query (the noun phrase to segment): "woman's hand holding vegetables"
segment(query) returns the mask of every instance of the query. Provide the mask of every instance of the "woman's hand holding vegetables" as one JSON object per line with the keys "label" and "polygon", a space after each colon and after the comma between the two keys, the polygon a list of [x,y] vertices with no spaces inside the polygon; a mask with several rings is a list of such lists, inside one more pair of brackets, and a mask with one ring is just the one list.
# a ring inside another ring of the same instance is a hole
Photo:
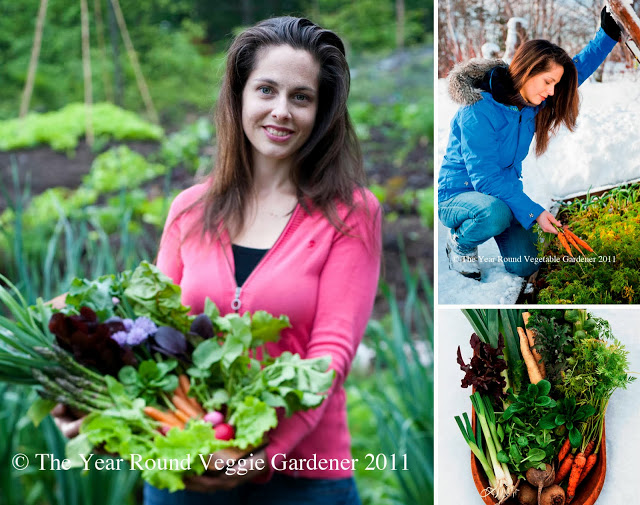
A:
{"label": "woman's hand holding vegetables", "polygon": [[[230,490],[242,484],[250,481],[269,471],[267,462],[267,458],[265,449],[261,449],[251,456],[243,459],[244,461],[243,466],[239,467],[237,463],[234,467],[235,472],[208,470],[203,475],[191,477],[185,480],[186,489],[193,491],[208,493],[223,490]],[[215,453],[211,456],[211,462],[216,461],[220,456]],[[240,468],[244,471],[239,472]]]}
{"label": "woman's hand holding vegetables", "polygon": [[555,225],[562,228],[562,224],[549,212],[545,210],[536,218],[536,221],[539,225],[541,229],[545,232],[556,234],[558,233],[557,229],[553,226]]}
{"label": "woman's hand holding vegetables", "polygon": [[56,425],[65,437],[70,439],[76,437],[79,433],[79,429],[85,417],[78,417],[70,408],[60,402],[51,412],[53,418]]}

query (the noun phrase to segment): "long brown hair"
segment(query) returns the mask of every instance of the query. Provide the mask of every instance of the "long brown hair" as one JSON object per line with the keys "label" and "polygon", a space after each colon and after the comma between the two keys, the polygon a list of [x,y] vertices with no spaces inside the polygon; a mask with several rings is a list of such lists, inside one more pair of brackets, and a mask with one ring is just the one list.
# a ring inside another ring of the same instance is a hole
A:
{"label": "long brown hair", "polygon": [[347,110],[347,101],[350,85],[350,75],[343,42],[336,34],[319,26],[304,18],[280,17],[263,21],[241,33],[232,43],[227,55],[227,65],[215,113],[217,137],[217,157],[208,190],[195,205],[203,204],[203,233],[210,231],[216,233],[221,225],[229,231],[240,231],[244,224],[243,210],[251,195],[253,180],[250,143],[244,133],[242,125],[242,93],[260,50],[266,47],[286,45],[309,52],[320,65],[317,113],[313,129],[308,139],[296,155],[290,177],[296,188],[298,200],[309,213],[312,207],[319,209],[332,224],[341,231],[344,224],[337,214],[336,203],[342,202],[353,208],[353,193],[356,188],[362,188],[366,179],[359,144]]}
{"label": "long brown hair", "polygon": [[509,72],[514,83],[515,88],[519,91],[528,79],[551,69],[553,63],[563,66],[564,72],[559,82],[555,85],[554,94],[548,97],[536,116],[536,155],[541,155],[546,151],[551,135],[555,134],[562,123],[571,131],[574,131],[579,109],[578,81],[577,70],[570,56],[560,47],[546,40],[531,40],[522,44],[516,53],[509,67]]}

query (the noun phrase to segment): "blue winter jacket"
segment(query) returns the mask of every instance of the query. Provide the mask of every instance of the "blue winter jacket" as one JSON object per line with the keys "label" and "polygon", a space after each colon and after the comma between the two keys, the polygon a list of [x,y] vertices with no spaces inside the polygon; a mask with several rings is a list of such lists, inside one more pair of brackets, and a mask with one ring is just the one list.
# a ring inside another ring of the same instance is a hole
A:
{"label": "blue winter jacket", "polygon": [[[527,155],[535,132],[535,117],[541,106],[526,106],[520,110],[515,106],[505,105],[496,101],[491,93],[474,89],[477,102],[471,103],[470,94],[463,95],[469,104],[460,107],[451,122],[451,132],[438,180],[438,199],[441,203],[465,191],[476,191],[497,197],[508,205],[516,219],[528,230],[545,209],[530,199],[524,192],[521,178],[522,162]],[[600,28],[594,39],[572,60],[577,68],[579,85],[583,83],[599,66],[617,43]]]}

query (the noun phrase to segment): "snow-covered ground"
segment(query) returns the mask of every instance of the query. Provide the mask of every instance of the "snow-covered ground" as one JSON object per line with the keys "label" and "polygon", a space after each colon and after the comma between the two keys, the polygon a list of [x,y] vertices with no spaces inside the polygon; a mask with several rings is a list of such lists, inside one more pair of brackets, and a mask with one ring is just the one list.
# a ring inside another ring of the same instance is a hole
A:
{"label": "snow-covered ground", "polygon": [[[619,73],[619,66],[611,65],[611,71],[605,74],[605,82],[599,83],[588,81],[580,87],[581,105],[576,132],[561,130],[552,140],[546,153],[537,159],[532,151],[523,164],[523,181],[525,192],[535,201],[549,209],[554,200],[629,181],[640,179],[640,106],[640,76],[638,72]],[[447,229],[438,222],[438,300],[439,304],[515,304],[523,282],[522,278],[507,273],[501,263],[489,261],[499,255],[495,241],[491,240],[479,247],[479,256],[484,258],[480,265],[482,282],[465,278],[449,269],[445,249]],[[450,100],[446,88],[446,80],[442,79],[438,81],[437,154],[435,169],[437,173],[447,145],[450,121],[458,107]]]}
{"label": "snow-covered ground", "polygon": [[[454,416],[472,412],[469,397],[471,391],[460,387],[463,374],[456,362],[456,351],[459,344],[466,363],[473,353],[468,342],[473,329],[459,309],[439,309],[438,314],[438,334],[436,356],[437,415],[436,419],[437,475],[438,503],[474,505],[482,503],[474,484],[470,469],[470,452],[454,420]],[[637,475],[637,465],[631,464],[640,447],[640,439],[637,428],[637,421],[640,415],[640,380],[636,380],[625,390],[617,390],[611,398],[606,416],[606,429],[607,471],[603,489],[596,503],[606,505],[639,503],[635,486]],[[608,320],[616,337],[624,344],[629,354],[630,370],[640,372],[640,340],[637,336],[637,328],[640,321],[640,308],[598,308],[588,309],[595,315]]]}

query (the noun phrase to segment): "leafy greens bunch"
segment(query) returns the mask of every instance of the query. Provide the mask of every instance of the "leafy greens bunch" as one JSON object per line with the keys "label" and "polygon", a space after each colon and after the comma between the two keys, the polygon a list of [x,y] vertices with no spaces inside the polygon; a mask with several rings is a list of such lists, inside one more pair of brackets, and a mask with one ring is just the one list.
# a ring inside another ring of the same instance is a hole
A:
{"label": "leafy greens bunch", "polygon": [[510,464],[510,466],[519,476],[523,476],[529,468],[545,469],[545,463],[551,463],[557,452],[557,438],[552,431],[555,426],[540,421],[550,414],[557,404],[549,395],[551,388],[550,381],[542,380],[535,384],[531,384],[517,396],[510,394],[508,400],[511,405],[504,411],[500,420],[505,442],[508,449],[498,454],[499,460]]}
{"label": "leafy greens bunch", "polygon": [[[17,289],[8,282],[9,290],[0,286],[0,300],[15,320],[0,315],[0,378],[39,385],[41,399],[30,409],[35,422],[42,420],[57,402],[64,403],[88,414],[81,428],[81,436],[68,443],[68,457],[77,459],[97,446],[128,459],[133,455],[140,458],[145,480],[160,488],[182,489],[186,472],[200,474],[206,469],[198,454],[209,454],[226,447],[234,447],[242,450],[262,444],[267,431],[278,424],[276,408],[282,408],[286,415],[317,407],[323,402],[333,382],[334,371],[328,369],[330,358],[302,359],[299,355],[286,352],[275,358],[269,356],[264,345],[278,340],[282,330],[290,326],[287,316],[275,317],[265,312],[221,315],[215,305],[207,298],[204,313],[194,317],[181,303],[180,288],[151,264],[143,262],[135,271],[101,277],[95,280],[75,279],[69,291],[65,310],[55,313],[39,299],[37,307],[28,307]],[[196,416],[167,431],[160,420],[147,415],[147,409],[176,408],[172,402],[179,387],[178,375],[184,375],[190,383],[189,395],[207,409],[219,411],[235,429],[231,440],[218,440],[211,424]],[[154,465],[144,465],[146,461],[180,459],[192,457],[190,471],[178,465],[168,469]],[[98,367],[103,360],[107,367]]]}

